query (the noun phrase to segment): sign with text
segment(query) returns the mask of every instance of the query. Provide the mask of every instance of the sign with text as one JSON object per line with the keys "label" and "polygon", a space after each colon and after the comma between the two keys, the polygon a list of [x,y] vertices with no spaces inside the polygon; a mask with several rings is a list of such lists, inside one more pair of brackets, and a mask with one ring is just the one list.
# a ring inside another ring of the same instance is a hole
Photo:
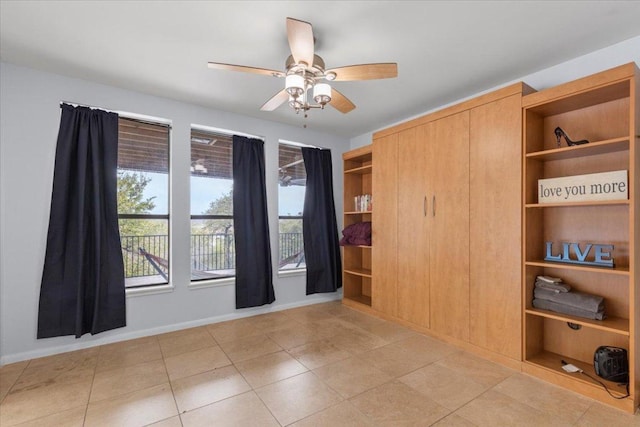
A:
{"label": "sign with text", "polygon": [[[562,246],[562,251],[554,251],[552,247],[553,242],[545,242],[545,261],[562,262],[586,265],[614,268],[614,260],[611,255],[615,245],[609,244],[599,244],[587,243],[581,248],[579,243],[561,242]],[[589,254],[593,251],[593,255]]]}
{"label": "sign with text", "polygon": [[626,170],[608,172],[538,180],[538,203],[552,203],[571,202],[590,201],[623,200],[628,199],[628,191],[627,178],[628,174]]}

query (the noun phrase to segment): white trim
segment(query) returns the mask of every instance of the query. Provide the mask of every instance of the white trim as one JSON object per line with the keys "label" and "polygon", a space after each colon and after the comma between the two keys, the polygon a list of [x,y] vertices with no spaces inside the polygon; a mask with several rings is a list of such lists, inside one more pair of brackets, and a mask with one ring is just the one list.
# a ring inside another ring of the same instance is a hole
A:
{"label": "white trim", "polygon": [[126,298],[131,297],[143,296],[157,294],[170,293],[174,291],[175,287],[171,284],[166,284],[162,285],[151,285],[133,288],[129,288],[125,289]]}
{"label": "white trim", "polygon": [[305,269],[307,268],[297,268],[299,269],[278,270],[278,277],[281,278],[306,275],[307,270]]}
{"label": "white trim", "polygon": [[187,288],[191,290],[206,288],[226,286],[235,285],[235,277],[229,277],[227,278],[214,279],[206,280],[192,281],[188,284]]}
{"label": "white trim", "polygon": [[191,123],[191,129],[199,130],[199,131],[219,133],[225,134],[231,136],[235,135],[258,139],[265,141],[265,137],[235,131],[231,130],[202,125]]}
{"label": "white trim", "polygon": [[316,148],[320,148],[324,149],[324,147],[317,146],[298,142],[281,139],[277,141],[281,144],[299,147]]}
{"label": "white trim", "polygon": [[274,307],[266,306],[238,310],[234,313],[174,324],[142,330],[134,332],[125,333],[110,337],[89,342],[69,344],[13,354],[0,357],[0,366],[8,364],[66,352],[84,349],[127,340],[157,335],[184,329],[248,317],[310,305],[339,300],[341,299],[341,295],[339,291],[329,295],[325,294],[311,296],[306,300]]}
{"label": "white trim", "polygon": [[134,113],[128,112],[119,111],[115,111],[118,115],[124,118],[130,118],[128,119],[138,120],[156,123],[162,125],[167,125],[172,128],[173,121],[169,119],[165,119],[157,117]]}

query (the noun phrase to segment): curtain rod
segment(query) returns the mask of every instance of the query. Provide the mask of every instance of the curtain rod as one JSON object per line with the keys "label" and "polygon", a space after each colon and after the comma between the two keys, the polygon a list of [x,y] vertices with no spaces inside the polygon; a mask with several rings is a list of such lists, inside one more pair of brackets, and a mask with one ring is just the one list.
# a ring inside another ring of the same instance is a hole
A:
{"label": "curtain rod", "polygon": [[308,144],[292,141],[282,139],[278,139],[279,143],[281,144],[298,147],[303,147],[321,149],[328,149],[328,148],[320,146]]}
{"label": "curtain rod", "polygon": [[95,109],[99,109],[107,112],[120,113],[117,111],[112,110],[104,109],[106,108],[91,105],[78,103],[74,102],[64,101],[60,101],[60,106],[61,108],[63,104],[67,104],[76,107],[83,107]]}
{"label": "curtain rod", "polygon": [[233,136],[233,135],[246,137],[251,138],[259,139],[265,142],[265,137],[230,130],[208,126],[195,124],[192,124],[191,127],[192,129],[204,132],[214,133],[218,133],[224,136]]}
{"label": "curtain rod", "polygon": [[150,116],[128,112],[114,110],[110,110],[102,107],[79,103],[66,101],[62,100],[64,101],[60,101],[60,109],[64,103],[76,107],[84,107],[93,109],[97,109],[108,112],[117,114],[122,117],[143,123],[158,125],[165,125],[172,129],[172,122],[166,119]]}

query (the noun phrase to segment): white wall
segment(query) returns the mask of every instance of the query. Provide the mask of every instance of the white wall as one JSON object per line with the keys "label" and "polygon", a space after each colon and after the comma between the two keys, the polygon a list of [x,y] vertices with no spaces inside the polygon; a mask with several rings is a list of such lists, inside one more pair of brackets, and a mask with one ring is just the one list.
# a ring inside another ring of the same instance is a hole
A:
{"label": "white wall", "polygon": [[[236,310],[234,285],[189,289],[189,204],[190,126],[195,123],[265,137],[265,159],[268,205],[272,251],[277,249],[278,212],[277,201],[278,138],[330,148],[332,152],[336,209],[340,226],[342,207],[342,152],[349,148],[349,140],[343,137],[241,116],[25,68],[0,62],[0,364],[213,322],[338,298],[340,292],[306,297],[305,292],[305,276],[278,277],[274,274],[276,303],[259,308]],[[172,220],[171,225],[173,291],[167,293],[127,297],[127,327],[93,336],[87,335],[79,339],[64,337],[36,340],[38,300],[47,233],[57,133],[59,124],[61,101],[100,107],[104,109],[142,114],[172,120],[171,159]],[[277,267],[277,255],[274,259],[274,273]]]}
{"label": "white wall", "polygon": [[[517,82],[524,82],[538,91],[548,88],[631,62],[634,62],[640,66],[640,36],[638,36],[577,58],[572,59],[557,65],[513,80],[453,102],[433,109],[427,110],[415,116],[409,117],[396,124],[404,122],[459,103]],[[352,149],[371,143],[373,133],[382,129],[376,129],[350,139],[350,145]],[[396,125],[393,124],[385,127],[386,128]]]}

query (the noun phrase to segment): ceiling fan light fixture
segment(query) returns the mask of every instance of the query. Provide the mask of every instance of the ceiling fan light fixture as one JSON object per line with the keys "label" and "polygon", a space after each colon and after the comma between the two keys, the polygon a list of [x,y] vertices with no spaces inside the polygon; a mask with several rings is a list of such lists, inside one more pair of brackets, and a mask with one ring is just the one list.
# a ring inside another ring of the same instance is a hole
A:
{"label": "ceiling fan light fixture", "polygon": [[305,87],[305,80],[303,76],[296,74],[291,74],[286,76],[285,82],[285,86],[286,90],[292,97],[296,98],[304,93]]}
{"label": "ceiling fan light fixture", "polygon": [[302,101],[302,97],[294,97],[290,95],[289,97],[289,101],[288,103],[290,107],[297,111],[303,108],[304,106]]}
{"label": "ceiling fan light fixture", "polygon": [[303,110],[305,118],[309,109],[323,109],[327,103],[343,114],[352,111],[356,106],[339,91],[320,81],[349,81],[383,79],[397,77],[397,63],[375,63],[350,65],[326,70],[325,63],[323,59],[315,53],[315,40],[311,23],[287,17],[287,38],[291,53],[285,61],[285,68],[283,72],[269,69],[212,62],[208,63],[209,68],[233,71],[238,71],[277,77],[285,77],[285,88],[279,91],[261,106],[260,111],[272,111],[286,103],[297,113]]}
{"label": "ceiling fan light fixture", "polygon": [[316,102],[322,106],[326,104],[331,101],[331,88],[329,84],[323,83],[318,83],[314,85],[313,92],[313,98]]}

